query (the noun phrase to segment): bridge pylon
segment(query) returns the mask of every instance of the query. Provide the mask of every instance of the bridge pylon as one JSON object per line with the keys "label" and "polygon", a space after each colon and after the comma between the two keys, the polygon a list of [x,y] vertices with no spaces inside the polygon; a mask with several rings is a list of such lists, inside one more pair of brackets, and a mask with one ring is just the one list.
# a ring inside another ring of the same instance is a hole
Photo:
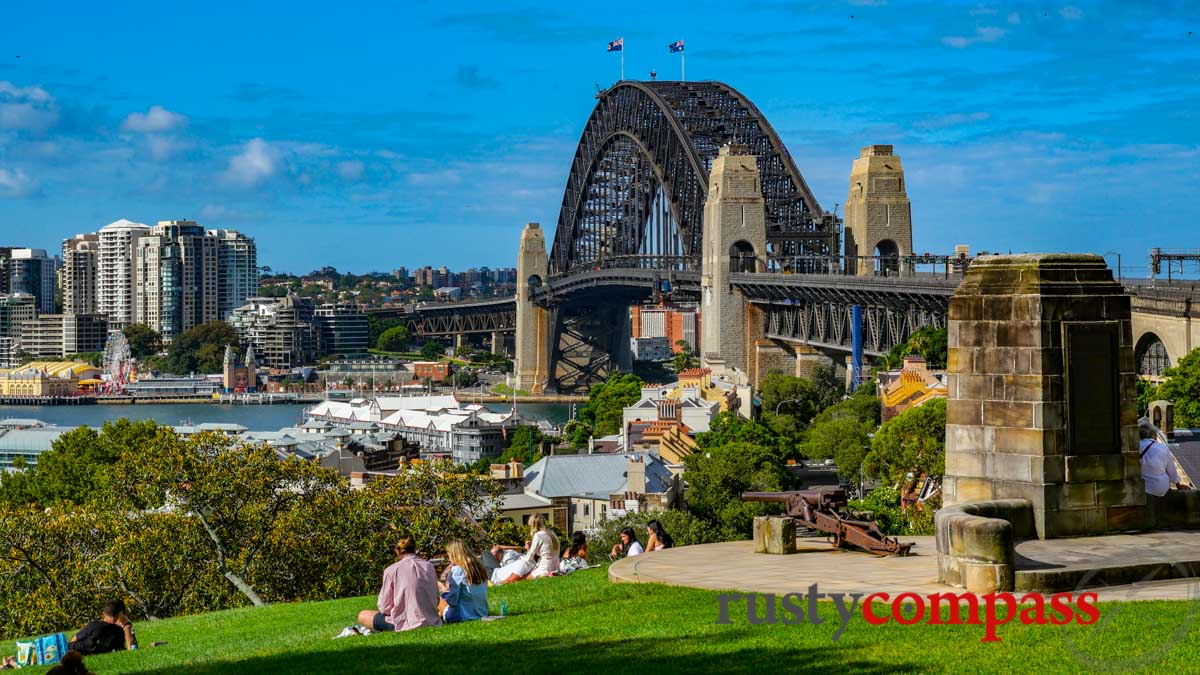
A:
{"label": "bridge pylon", "polygon": [[731,274],[766,271],[767,242],[765,201],[762,193],[757,157],[749,154],[745,146],[727,144],[721,148],[711,167],[703,221],[703,246],[701,288],[701,345],[702,363],[716,374],[730,376],[745,382],[750,376],[752,345],[761,335],[761,319],[750,315],[758,313],[731,284]]}
{"label": "bridge pylon", "polygon": [[904,174],[899,155],[894,155],[893,145],[871,145],[862,148],[859,158],[854,160],[850,178],[850,189],[845,206],[844,233],[846,263],[853,274],[864,276],[874,275],[877,271],[886,274],[906,274],[912,270],[901,260],[914,254],[910,203],[906,193]]}
{"label": "bridge pylon", "polygon": [[538,223],[528,223],[522,231],[517,262],[516,305],[516,337],[513,388],[536,394],[544,393],[548,385],[551,339],[551,324],[548,310],[532,301],[534,292],[545,283],[548,272],[548,258],[544,233]]}

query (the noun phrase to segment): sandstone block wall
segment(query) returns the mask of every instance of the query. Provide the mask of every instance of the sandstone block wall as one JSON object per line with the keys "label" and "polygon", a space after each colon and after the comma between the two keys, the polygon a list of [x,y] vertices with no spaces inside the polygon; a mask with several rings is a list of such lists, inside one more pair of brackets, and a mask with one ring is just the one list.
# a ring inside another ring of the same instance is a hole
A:
{"label": "sandstone block wall", "polygon": [[1046,538],[1139,529],[1148,525],[1137,447],[1135,381],[1129,300],[1100,257],[1088,255],[1017,255],[984,257],[974,262],[950,303],[945,499],[947,505],[986,500],[1021,498],[1031,502],[1038,537]]}

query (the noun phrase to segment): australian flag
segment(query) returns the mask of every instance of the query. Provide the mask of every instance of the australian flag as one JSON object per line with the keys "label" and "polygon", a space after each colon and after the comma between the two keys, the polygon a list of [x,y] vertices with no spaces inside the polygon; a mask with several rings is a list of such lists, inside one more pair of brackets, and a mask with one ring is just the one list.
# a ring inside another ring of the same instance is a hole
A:
{"label": "australian flag", "polygon": [[623,51],[623,37],[622,37],[608,43],[607,47],[607,51],[611,52],[618,51]]}
{"label": "australian flag", "polygon": [[668,45],[669,53],[679,53],[684,51],[684,40],[678,40]]}

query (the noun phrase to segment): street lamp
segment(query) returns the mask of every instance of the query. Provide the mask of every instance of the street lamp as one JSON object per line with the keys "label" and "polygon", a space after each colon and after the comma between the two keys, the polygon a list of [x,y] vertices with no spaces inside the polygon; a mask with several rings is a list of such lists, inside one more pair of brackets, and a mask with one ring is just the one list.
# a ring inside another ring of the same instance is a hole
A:
{"label": "street lamp", "polygon": [[802,402],[802,399],[786,399],[779,402],[775,408],[774,414],[777,416],[779,415],[779,410],[782,405],[786,403]]}
{"label": "street lamp", "polygon": [[1113,251],[1106,251],[1103,255],[1107,256],[1112,255],[1116,256],[1117,260],[1117,279],[1119,282],[1122,277],[1122,273],[1121,254],[1117,252]]}

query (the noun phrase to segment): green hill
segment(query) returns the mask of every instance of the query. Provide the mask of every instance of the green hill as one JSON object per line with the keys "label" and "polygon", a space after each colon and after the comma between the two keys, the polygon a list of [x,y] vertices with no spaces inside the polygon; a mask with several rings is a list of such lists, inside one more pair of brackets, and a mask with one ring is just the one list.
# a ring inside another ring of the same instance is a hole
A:
{"label": "green hill", "polygon": [[[1000,643],[981,643],[982,626],[871,626],[856,615],[838,643],[830,639],[839,622],[832,603],[821,603],[822,625],[750,625],[741,606],[729,615],[734,625],[717,625],[718,601],[715,592],[650,585],[609,584],[602,569],[564,577],[525,582],[492,590],[490,602],[494,614],[507,599],[509,618],[389,634],[330,639],[353,621],[358,610],[373,608],[374,597],[241,609],[137,624],[141,650],[86,658],[93,673],[366,673],[381,672],[627,672],[808,671],[885,673],[902,672],[1060,672],[1102,669],[1192,672],[1200,655],[1200,631],[1191,602],[1109,603],[1101,606],[1103,620],[1094,627],[1002,626]],[[809,582],[798,580],[794,586],[802,592]],[[168,644],[150,647],[157,640]]]}

